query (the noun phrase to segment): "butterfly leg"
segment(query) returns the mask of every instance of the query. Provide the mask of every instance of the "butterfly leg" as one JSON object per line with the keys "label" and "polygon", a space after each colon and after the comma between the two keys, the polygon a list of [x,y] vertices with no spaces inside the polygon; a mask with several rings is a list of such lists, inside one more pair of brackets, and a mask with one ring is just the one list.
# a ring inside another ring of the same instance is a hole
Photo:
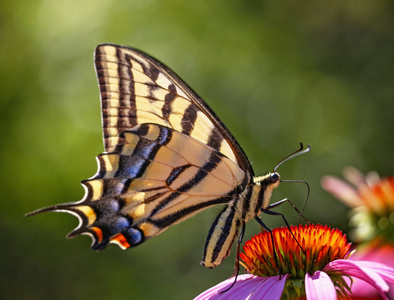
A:
{"label": "butterfly leg", "polygon": [[[267,209],[262,209],[262,212],[271,215],[277,215],[281,216],[283,220],[286,225],[286,226],[297,243],[300,248],[301,248],[304,253],[305,251],[300,244],[296,238],[288,222],[284,216],[283,214],[276,212],[271,211]],[[261,223],[258,221],[260,225],[265,224],[263,223],[262,222],[260,218],[256,217],[256,221],[257,219],[261,221]],[[271,237],[273,238],[271,229],[270,231],[271,233]],[[265,228],[267,227],[265,226],[265,227],[263,226]]]}
{"label": "butterfly leg", "polygon": [[265,229],[270,233],[272,245],[274,253],[275,253],[274,258],[276,264],[278,264],[278,255],[276,251],[275,246],[272,230],[257,216],[256,215],[255,219],[259,224],[259,225]]}
{"label": "butterfly leg", "polygon": [[301,219],[302,217],[307,223],[311,223],[310,222],[306,217],[305,218],[299,210],[288,198],[285,198],[281,200],[271,204],[265,209],[267,210],[271,210],[271,209],[276,207],[286,202],[288,202],[299,215]]}

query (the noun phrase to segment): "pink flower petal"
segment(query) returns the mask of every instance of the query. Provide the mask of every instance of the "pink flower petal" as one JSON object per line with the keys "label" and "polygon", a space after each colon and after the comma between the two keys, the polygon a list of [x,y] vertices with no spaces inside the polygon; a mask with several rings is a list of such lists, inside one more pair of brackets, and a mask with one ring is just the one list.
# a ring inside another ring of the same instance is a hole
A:
{"label": "pink flower petal", "polygon": [[[227,289],[234,282],[234,278],[232,277],[216,285],[205,291],[196,297],[194,300],[215,299],[220,299],[218,298],[220,295],[220,291],[223,291]],[[253,279],[254,277],[253,275],[249,274],[238,275],[237,282],[233,288],[239,285],[244,281]],[[225,295],[226,293],[222,294]]]}
{"label": "pink flower petal", "polygon": [[264,282],[264,284],[260,284],[255,290],[251,296],[249,300],[268,299],[280,299],[283,292],[284,288],[288,275],[283,276],[282,274],[282,276],[278,276],[268,277]]}
{"label": "pink flower petal", "polygon": [[347,205],[351,207],[356,207],[363,206],[364,203],[357,192],[356,189],[349,185],[343,181],[333,176],[324,176],[321,181],[321,184],[324,189],[332,194],[337,198],[341,200]]}
{"label": "pink flower petal", "polygon": [[349,257],[350,260],[357,261],[372,261],[385,264],[389,266],[394,267],[394,243],[392,244],[386,243],[382,243],[380,239],[376,237],[376,239],[372,241],[366,245],[357,247],[357,251]]}
{"label": "pink flower petal", "polygon": [[249,299],[261,299],[263,294],[268,299],[277,299],[279,300],[283,291],[287,276],[261,277],[255,276],[248,274],[238,275],[237,281],[230,290],[222,294],[219,292],[226,290],[233,282],[235,278],[231,278],[220,283],[197,296],[194,300],[213,300],[220,299],[218,300]]}
{"label": "pink flower petal", "polygon": [[375,265],[373,262],[367,262],[368,267],[365,267],[365,264],[348,260],[339,259],[329,263],[325,266],[323,270],[327,272],[332,271],[340,272],[342,274],[358,278],[365,281],[371,285],[379,292],[383,299],[388,299],[385,293],[389,291],[389,286],[381,276],[385,274],[378,272],[383,270],[378,264],[376,269],[372,267]]}
{"label": "pink flower petal", "polygon": [[[384,243],[379,239],[375,239],[367,245],[359,246],[356,252],[349,257],[349,260],[356,261],[359,265],[358,261],[362,261],[361,262],[360,266],[364,267],[368,267],[368,262],[366,261],[385,264],[382,266],[377,264],[375,265],[379,270],[378,272],[386,282],[390,283],[390,289],[388,293],[388,299],[394,299],[394,285],[393,280],[394,276],[392,273],[394,266],[394,244]],[[351,287],[352,292],[355,297],[375,298],[379,298],[379,293],[374,287],[362,280],[355,280]]]}
{"label": "pink flower petal", "polygon": [[366,178],[359,170],[354,167],[350,166],[344,168],[343,173],[345,179],[354,185],[359,188],[359,187],[367,184],[366,179]]}
{"label": "pink flower petal", "polygon": [[337,299],[337,295],[335,287],[329,276],[325,273],[320,271],[316,271],[312,276],[307,273],[305,277],[305,288],[307,299],[335,300]]}
{"label": "pink flower petal", "polygon": [[365,270],[373,272],[377,272],[385,281],[391,283],[389,284],[394,284],[394,268],[391,267],[387,265],[381,263],[368,261],[357,261],[356,264]]}
{"label": "pink flower petal", "polygon": [[[213,299],[227,300],[238,299],[249,299],[250,295],[251,295],[258,285],[264,283],[264,282],[266,278],[254,276],[252,278],[240,282],[239,283],[238,278],[236,283],[231,289],[226,292],[222,294],[219,294],[217,298],[210,298]],[[229,284],[226,288],[230,286]],[[225,287],[224,289],[221,290],[225,290]]]}

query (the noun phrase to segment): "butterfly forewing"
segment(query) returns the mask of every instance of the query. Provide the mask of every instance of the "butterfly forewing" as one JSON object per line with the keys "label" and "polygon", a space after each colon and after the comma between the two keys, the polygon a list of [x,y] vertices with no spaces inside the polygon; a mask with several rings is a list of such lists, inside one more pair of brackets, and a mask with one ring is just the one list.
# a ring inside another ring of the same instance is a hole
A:
{"label": "butterfly forewing", "polygon": [[220,152],[235,162],[246,172],[252,174],[252,170],[246,157],[238,144],[227,129],[203,101],[174,73],[158,61],[135,49],[113,45],[105,44],[97,47],[95,54],[95,63],[100,89],[102,105],[102,112],[104,143],[106,151],[112,151],[116,145],[124,143],[118,134],[133,127],[138,124],[153,123],[165,126],[192,137]]}

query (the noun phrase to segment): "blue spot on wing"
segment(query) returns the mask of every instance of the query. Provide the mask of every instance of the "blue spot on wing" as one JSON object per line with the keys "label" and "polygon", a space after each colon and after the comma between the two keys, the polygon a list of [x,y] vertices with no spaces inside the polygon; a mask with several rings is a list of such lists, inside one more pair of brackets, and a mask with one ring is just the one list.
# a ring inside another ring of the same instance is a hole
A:
{"label": "blue spot on wing", "polygon": [[115,212],[119,210],[120,206],[118,201],[114,200],[110,200],[108,206],[109,206],[108,209]]}
{"label": "blue spot on wing", "polygon": [[117,232],[121,232],[125,227],[129,227],[130,226],[130,222],[124,217],[119,217],[116,221],[116,223],[114,225],[114,230]]}
{"label": "blue spot on wing", "polygon": [[143,240],[143,235],[140,230],[139,230],[135,228],[127,228],[129,229],[125,230],[123,234],[132,245],[136,245],[142,242]]}

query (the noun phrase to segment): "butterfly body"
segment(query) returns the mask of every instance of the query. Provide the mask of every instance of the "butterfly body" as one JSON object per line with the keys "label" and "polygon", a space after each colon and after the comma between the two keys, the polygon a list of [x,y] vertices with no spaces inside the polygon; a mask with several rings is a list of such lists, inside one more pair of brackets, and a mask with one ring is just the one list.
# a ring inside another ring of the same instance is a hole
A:
{"label": "butterfly body", "polygon": [[85,195],[82,201],[57,205],[35,211],[31,214],[49,211],[61,211],[71,213],[80,219],[79,226],[67,236],[89,234],[93,238],[92,248],[100,251],[109,243],[116,243],[123,249],[134,247],[159,234],[170,226],[178,223],[209,207],[220,204],[225,206],[212,225],[207,238],[202,264],[207,267],[218,266],[228,255],[232,245],[245,223],[259,215],[268,205],[272,190],[279,185],[279,173],[273,172],[256,178],[243,150],[225,126],[206,104],[176,75],[161,63],[138,50],[116,45],[106,44],[97,46],[95,54],[95,65],[100,88],[104,144],[105,152],[97,156],[98,170],[94,176],[81,182],[85,189]]}
{"label": "butterfly body", "polygon": [[239,233],[242,225],[260,215],[262,210],[267,207],[271,196],[272,190],[279,185],[279,174],[275,172],[269,173],[263,176],[253,178],[253,183],[249,183],[243,191],[238,196],[235,200],[227,204],[223,211],[217,217],[210,229],[205,245],[203,259],[201,263],[203,266],[213,268],[220,264],[230,253],[231,247]]}

